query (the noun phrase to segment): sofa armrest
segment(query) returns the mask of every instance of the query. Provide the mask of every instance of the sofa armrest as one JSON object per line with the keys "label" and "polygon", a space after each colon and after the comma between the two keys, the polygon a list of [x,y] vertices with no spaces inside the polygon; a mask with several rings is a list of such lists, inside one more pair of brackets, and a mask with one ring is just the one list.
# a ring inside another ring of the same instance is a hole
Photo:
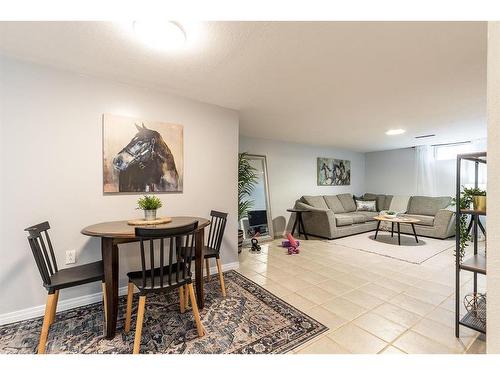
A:
{"label": "sofa armrest", "polygon": [[321,237],[329,238],[333,238],[333,235],[336,231],[336,226],[335,215],[333,211],[329,209],[317,208],[306,204],[300,201],[296,201],[295,208],[307,210],[311,212],[304,212],[302,215],[306,232],[309,234]]}
{"label": "sofa armrest", "polygon": [[437,212],[434,218],[434,226],[438,234],[443,238],[453,236],[455,233],[455,212],[447,209],[441,209],[437,211]]}

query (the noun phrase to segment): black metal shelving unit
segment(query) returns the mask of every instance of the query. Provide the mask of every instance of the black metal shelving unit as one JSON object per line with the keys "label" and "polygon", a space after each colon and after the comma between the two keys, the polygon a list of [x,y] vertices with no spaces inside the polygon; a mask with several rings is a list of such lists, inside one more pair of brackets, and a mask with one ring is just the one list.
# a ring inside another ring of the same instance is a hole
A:
{"label": "black metal shelving unit", "polygon": [[[460,271],[473,272],[473,293],[477,294],[477,275],[480,274],[486,275],[486,256],[478,253],[478,230],[480,230],[485,234],[485,230],[480,221],[480,216],[486,216],[486,212],[469,209],[460,209],[461,179],[461,175],[462,161],[474,163],[475,171],[474,187],[478,188],[479,172],[479,164],[486,164],[486,152],[480,152],[476,153],[462,154],[457,156],[456,193],[456,287],[455,296],[456,300],[455,313],[455,331],[457,339],[460,333],[460,325],[473,329],[482,333],[486,333],[486,323],[481,322],[473,313],[469,312],[460,320],[460,306],[461,302],[460,289]],[[469,230],[473,229],[473,241],[474,251],[473,255],[460,262],[460,219],[461,215],[467,215],[471,217],[471,221],[469,226]]]}

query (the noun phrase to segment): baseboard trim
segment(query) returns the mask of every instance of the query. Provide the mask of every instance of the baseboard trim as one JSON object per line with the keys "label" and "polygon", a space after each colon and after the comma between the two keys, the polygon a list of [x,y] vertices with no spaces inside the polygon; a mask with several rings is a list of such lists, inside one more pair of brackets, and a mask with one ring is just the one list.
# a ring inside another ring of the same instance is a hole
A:
{"label": "baseboard trim", "polygon": [[[40,317],[44,315],[45,309],[45,305],[41,305],[6,313],[0,315],[0,325],[8,324],[29,319]],[[57,308],[57,312],[64,311],[78,307],[102,301],[102,293],[96,293],[59,301]],[[223,271],[235,270],[239,268],[239,262],[233,262],[231,263],[223,264],[222,267]],[[125,295],[127,292],[127,286],[119,287],[119,295]],[[217,267],[215,265],[209,269],[211,274],[217,273]]]}

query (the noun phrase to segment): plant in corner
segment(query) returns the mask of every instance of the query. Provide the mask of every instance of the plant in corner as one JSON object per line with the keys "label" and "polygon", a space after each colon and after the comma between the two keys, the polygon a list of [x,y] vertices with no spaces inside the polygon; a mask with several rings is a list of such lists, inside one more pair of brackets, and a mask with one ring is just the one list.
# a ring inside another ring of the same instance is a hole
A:
{"label": "plant in corner", "polygon": [[[476,188],[467,188],[463,187],[460,198],[459,206],[460,210],[470,210],[472,204],[474,210],[478,210],[482,211],[486,209],[486,191]],[[459,260],[461,264],[465,255],[466,248],[471,240],[471,236],[469,232],[468,221],[468,215],[460,215],[459,229],[460,233],[459,254]],[[456,204],[456,199],[454,199],[452,203]]]}
{"label": "plant in corner", "polygon": [[[245,216],[254,203],[250,196],[256,185],[258,177],[255,168],[250,163],[246,156],[249,155],[246,153],[240,153],[238,159],[238,223]],[[238,229],[238,253],[241,252],[243,240],[243,230]]]}
{"label": "plant in corner", "polygon": [[138,199],[137,205],[138,203],[138,205],[137,209],[141,209],[144,210],[145,216],[145,220],[149,221],[150,220],[154,220],[156,219],[156,215],[157,209],[162,207],[162,203],[160,199],[158,197],[150,195],[146,195]]}

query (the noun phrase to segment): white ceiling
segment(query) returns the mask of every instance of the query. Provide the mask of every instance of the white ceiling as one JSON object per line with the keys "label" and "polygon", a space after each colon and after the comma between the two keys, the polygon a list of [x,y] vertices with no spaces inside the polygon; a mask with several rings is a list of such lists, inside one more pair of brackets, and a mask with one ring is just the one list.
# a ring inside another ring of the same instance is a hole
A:
{"label": "white ceiling", "polygon": [[[240,134],[256,137],[335,146],[364,152],[411,146],[419,143],[413,137],[426,134],[437,134],[426,143],[453,142],[486,136],[486,22],[210,22],[185,25],[190,43],[184,51],[159,52],[149,49],[138,42],[124,25],[106,22],[0,22],[0,54],[11,56],[78,72],[163,90],[206,102],[240,110]],[[383,133],[390,128],[405,128],[407,134],[388,137]]]}

